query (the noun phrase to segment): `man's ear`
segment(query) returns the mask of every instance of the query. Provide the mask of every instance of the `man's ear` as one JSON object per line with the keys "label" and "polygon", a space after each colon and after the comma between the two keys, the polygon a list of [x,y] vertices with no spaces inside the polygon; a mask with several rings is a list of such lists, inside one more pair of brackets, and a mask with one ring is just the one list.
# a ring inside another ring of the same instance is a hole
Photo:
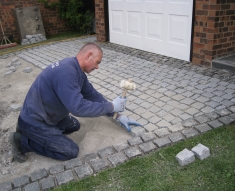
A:
{"label": "man's ear", "polygon": [[89,61],[92,57],[92,52],[88,52],[87,54],[87,58]]}

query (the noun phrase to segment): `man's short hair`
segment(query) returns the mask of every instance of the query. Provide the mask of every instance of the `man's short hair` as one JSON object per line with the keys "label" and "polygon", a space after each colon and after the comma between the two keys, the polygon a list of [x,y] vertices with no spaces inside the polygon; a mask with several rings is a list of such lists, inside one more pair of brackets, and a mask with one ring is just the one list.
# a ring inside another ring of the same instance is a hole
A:
{"label": "man's short hair", "polygon": [[103,55],[103,52],[100,46],[95,43],[91,42],[89,42],[85,44],[80,50],[80,52],[85,52],[89,50],[90,49],[94,49],[92,48],[99,50]]}

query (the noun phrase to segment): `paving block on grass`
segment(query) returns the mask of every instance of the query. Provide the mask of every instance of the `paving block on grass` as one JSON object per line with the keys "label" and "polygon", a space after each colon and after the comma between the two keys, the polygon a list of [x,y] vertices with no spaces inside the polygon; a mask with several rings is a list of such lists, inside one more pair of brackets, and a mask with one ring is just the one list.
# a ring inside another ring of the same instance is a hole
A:
{"label": "paving block on grass", "polygon": [[73,174],[71,170],[67,170],[67,171],[57,174],[56,175],[57,182],[59,186],[63,184],[65,184],[75,179]]}
{"label": "paving block on grass", "polygon": [[177,154],[176,157],[177,160],[180,165],[183,166],[187,165],[195,161],[195,156],[193,152],[185,148],[185,149]]}
{"label": "paving block on grass", "polygon": [[77,175],[80,179],[93,174],[93,171],[91,167],[87,164],[80,166],[75,168],[75,171]]}
{"label": "paving block on grass", "polygon": [[108,160],[113,164],[111,165],[115,166],[119,164],[123,163],[129,159],[122,153],[116,153],[108,157]]}
{"label": "paving block on grass", "polygon": [[210,152],[209,148],[199,143],[198,145],[192,148],[192,151],[196,156],[198,158],[201,160],[203,160],[208,157],[210,156]]}
{"label": "paving block on grass", "polygon": [[42,191],[46,191],[52,189],[56,186],[55,184],[54,177],[47,177],[49,178],[45,178],[40,181],[41,186],[42,190]]}
{"label": "paving block on grass", "polygon": [[40,191],[39,183],[38,182],[34,182],[34,183],[29,184],[24,187],[24,191]]}

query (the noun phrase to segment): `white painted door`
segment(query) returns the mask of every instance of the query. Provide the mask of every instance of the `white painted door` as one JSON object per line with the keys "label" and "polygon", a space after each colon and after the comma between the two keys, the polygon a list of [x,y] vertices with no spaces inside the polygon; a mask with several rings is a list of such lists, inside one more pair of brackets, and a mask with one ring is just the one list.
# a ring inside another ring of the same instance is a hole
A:
{"label": "white painted door", "polygon": [[193,0],[109,0],[109,15],[110,37],[110,42],[127,46],[176,58],[189,61],[190,57],[191,36],[192,14]]}

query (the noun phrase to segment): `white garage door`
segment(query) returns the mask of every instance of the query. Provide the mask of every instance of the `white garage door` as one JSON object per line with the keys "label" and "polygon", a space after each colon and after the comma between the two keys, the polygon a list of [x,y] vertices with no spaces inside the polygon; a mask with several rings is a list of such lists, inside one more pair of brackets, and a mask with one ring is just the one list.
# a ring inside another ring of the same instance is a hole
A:
{"label": "white garage door", "polygon": [[191,34],[192,14],[193,0],[109,0],[109,10],[110,42],[127,46],[176,58],[189,61],[190,57]]}

